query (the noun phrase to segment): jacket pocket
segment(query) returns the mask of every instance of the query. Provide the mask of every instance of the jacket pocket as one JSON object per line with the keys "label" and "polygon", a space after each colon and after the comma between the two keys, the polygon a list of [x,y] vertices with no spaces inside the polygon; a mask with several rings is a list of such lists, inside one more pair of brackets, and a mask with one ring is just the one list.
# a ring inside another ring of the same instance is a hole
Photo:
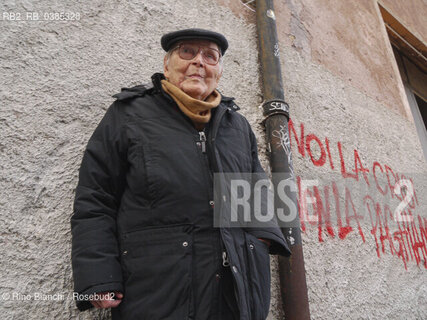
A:
{"label": "jacket pocket", "polygon": [[193,226],[188,224],[173,225],[150,227],[124,234],[121,238],[122,265],[124,273],[124,298],[120,306],[121,316],[125,319],[188,319],[192,300],[192,290],[191,286],[192,272],[192,262]]}
{"label": "jacket pocket", "polygon": [[268,245],[249,233],[245,232],[247,257],[248,257],[248,279],[250,291],[251,307],[251,320],[265,320],[269,312],[270,300],[270,288],[271,284],[270,263],[269,250]]}

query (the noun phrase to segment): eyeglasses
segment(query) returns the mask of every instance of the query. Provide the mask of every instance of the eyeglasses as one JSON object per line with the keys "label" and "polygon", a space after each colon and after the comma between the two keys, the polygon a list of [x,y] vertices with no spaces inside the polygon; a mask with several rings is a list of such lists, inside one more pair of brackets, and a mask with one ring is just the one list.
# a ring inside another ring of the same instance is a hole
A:
{"label": "eyeglasses", "polygon": [[178,53],[181,59],[186,60],[192,60],[201,50],[201,55],[204,62],[210,65],[215,65],[219,62],[221,55],[219,51],[215,49],[196,45],[188,44],[181,44],[172,50],[178,49]]}

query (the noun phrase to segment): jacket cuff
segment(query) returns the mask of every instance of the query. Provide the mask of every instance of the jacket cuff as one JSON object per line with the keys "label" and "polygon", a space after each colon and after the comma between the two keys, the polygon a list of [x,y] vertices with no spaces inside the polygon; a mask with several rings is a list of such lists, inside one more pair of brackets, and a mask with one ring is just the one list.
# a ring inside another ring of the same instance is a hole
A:
{"label": "jacket cuff", "polygon": [[290,256],[291,252],[286,241],[283,237],[284,236],[280,237],[275,233],[264,230],[247,228],[246,231],[254,236],[258,238],[266,239],[271,241],[271,244],[269,248],[269,253],[272,254],[276,255],[276,254],[284,256]]}
{"label": "jacket cuff", "polygon": [[76,306],[80,311],[84,311],[93,307],[90,301],[90,295],[97,293],[106,292],[113,292],[117,291],[123,293],[123,287],[122,283],[118,282],[114,282],[112,283],[107,283],[93,286],[85,290],[80,293],[74,292],[73,294],[73,298],[76,302]]}

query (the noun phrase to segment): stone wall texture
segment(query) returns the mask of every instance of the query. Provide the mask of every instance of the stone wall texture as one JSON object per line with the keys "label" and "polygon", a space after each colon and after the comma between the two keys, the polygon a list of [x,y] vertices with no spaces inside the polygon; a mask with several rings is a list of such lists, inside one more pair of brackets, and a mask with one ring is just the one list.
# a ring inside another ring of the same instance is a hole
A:
{"label": "stone wall texture", "polygon": [[[88,139],[120,88],[148,82],[152,73],[162,71],[163,53],[158,40],[166,32],[189,27],[210,28],[222,33],[229,39],[230,48],[225,57],[225,70],[219,86],[223,93],[234,97],[256,132],[263,164],[268,171],[260,105],[262,101],[257,46],[255,14],[238,0],[205,0],[89,1],[3,0],[0,5],[0,169],[0,224],[0,249],[1,263],[0,310],[3,319],[110,319],[108,311],[93,310],[79,313],[72,299],[72,288],[70,219],[79,166]],[[427,319],[427,220],[425,203],[427,167],[376,1],[304,0],[275,1],[285,95],[291,109],[291,120],[296,134],[290,133],[296,174],[300,178],[328,181],[329,197],[321,190],[322,213],[319,205],[301,210],[304,251],[311,319]],[[389,214],[377,216],[366,195],[373,196],[383,211],[386,203],[394,211],[399,201],[390,198],[390,190],[395,184],[391,170],[401,178],[412,178],[415,193],[408,206],[415,221],[397,224]],[[422,41],[427,38],[425,21],[427,6],[423,0],[385,0],[384,5],[411,30]],[[284,319],[278,291],[277,261],[273,259],[272,307],[268,319]],[[72,21],[41,21],[56,12],[78,13],[80,19]],[[349,182],[348,193],[342,187],[332,196],[334,183]],[[39,13],[39,21],[31,20],[27,13]],[[330,205],[330,222],[326,212],[327,197]],[[54,295],[44,300],[37,294]],[[358,212],[353,212],[349,196]],[[360,176],[353,178],[355,167]],[[379,189],[389,193],[383,197]],[[374,171],[379,179],[377,188]]]}

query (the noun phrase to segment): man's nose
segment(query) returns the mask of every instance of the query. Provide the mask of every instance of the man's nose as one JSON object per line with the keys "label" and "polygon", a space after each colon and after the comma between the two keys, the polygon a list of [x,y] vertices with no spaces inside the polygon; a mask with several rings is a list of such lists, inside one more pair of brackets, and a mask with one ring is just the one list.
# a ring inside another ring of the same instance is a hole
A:
{"label": "man's nose", "polygon": [[202,66],[204,66],[204,62],[202,56],[202,52],[200,49],[199,51],[196,55],[192,60],[191,63],[194,64]]}

